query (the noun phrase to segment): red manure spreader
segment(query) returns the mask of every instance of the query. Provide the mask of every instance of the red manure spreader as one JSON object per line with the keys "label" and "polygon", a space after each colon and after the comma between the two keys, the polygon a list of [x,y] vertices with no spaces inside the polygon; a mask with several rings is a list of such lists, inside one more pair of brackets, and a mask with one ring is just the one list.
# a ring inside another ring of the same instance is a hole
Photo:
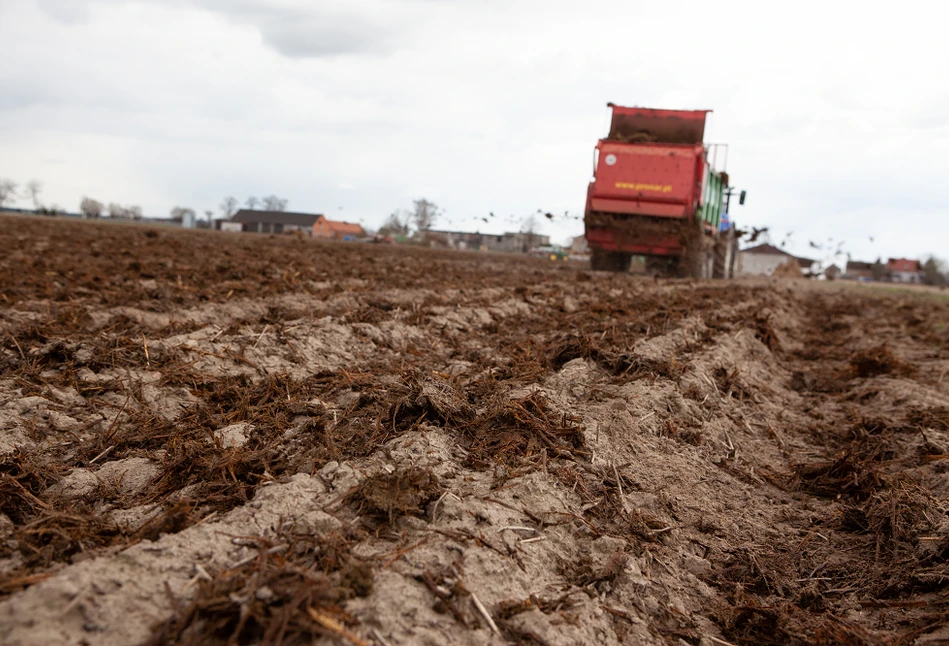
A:
{"label": "red manure spreader", "polygon": [[[585,234],[591,253],[591,267],[596,270],[628,271],[632,256],[644,257],[647,271],[701,278],[731,278],[734,272],[737,255],[737,238],[727,216],[732,190],[724,168],[727,161],[727,145],[703,143],[707,110],[688,111],[624,107],[608,104],[613,109],[609,135],[596,144],[593,178],[588,188],[585,212]],[[745,194],[742,190],[739,200],[743,205]]]}

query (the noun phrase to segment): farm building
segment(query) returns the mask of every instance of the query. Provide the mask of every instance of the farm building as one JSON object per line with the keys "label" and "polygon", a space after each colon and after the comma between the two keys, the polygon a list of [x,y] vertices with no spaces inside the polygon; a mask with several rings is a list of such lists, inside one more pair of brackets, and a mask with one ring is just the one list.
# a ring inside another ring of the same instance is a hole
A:
{"label": "farm building", "polygon": [[761,244],[740,251],[740,273],[747,275],[772,275],[777,268],[790,262],[798,266],[803,273],[809,274],[815,271],[816,261],[809,259],[796,257],[770,244]]}
{"label": "farm building", "polygon": [[230,223],[240,225],[241,231],[256,233],[281,233],[298,232],[320,239],[339,239],[362,238],[366,235],[363,227],[358,224],[328,220],[324,215],[292,212],[270,211],[263,211],[242,209],[231,218]]}
{"label": "farm building", "polygon": [[495,250],[511,252],[527,252],[539,246],[550,246],[550,236],[535,233],[513,232],[505,232],[502,237],[501,245]]}
{"label": "farm building", "polygon": [[901,258],[889,258],[886,265],[889,275],[890,282],[913,283],[921,283],[921,263],[917,260],[913,260]]}
{"label": "farm building", "polygon": [[231,222],[241,223],[241,231],[257,233],[282,233],[296,231],[300,231],[308,235],[312,235],[314,225],[323,215],[316,214],[241,209],[231,218]]}
{"label": "farm building", "polygon": [[313,237],[321,239],[333,239],[342,240],[354,238],[362,238],[366,237],[366,232],[360,224],[329,220],[320,214],[312,226],[312,233]]}
{"label": "farm building", "polygon": [[816,260],[804,257],[795,257],[803,274],[809,277],[815,277],[822,274],[821,263]]}
{"label": "farm building", "polygon": [[846,265],[846,269],[843,278],[848,280],[869,281],[873,281],[873,263],[853,260],[849,260]]}
{"label": "farm building", "polygon": [[510,252],[526,252],[535,247],[549,245],[549,236],[537,234],[507,232],[503,234],[485,234],[468,232],[437,230],[430,230],[425,232],[425,239],[428,243],[438,246],[445,246],[449,248]]}
{"label": "farm building", "polygon": [[425,241],[431,245],[456,249],[470,249],[479,250],[483,248],[493,248],[502,242],[503,236],[468,232],[441,230],[428,230],[424,233]]}

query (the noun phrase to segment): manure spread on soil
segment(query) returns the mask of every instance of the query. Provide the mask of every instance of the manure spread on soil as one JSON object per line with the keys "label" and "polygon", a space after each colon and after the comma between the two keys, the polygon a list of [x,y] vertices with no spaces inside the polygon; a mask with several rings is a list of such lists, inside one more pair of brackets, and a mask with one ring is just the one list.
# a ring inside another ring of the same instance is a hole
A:
{"label": "manure spread on soil", "polygon": [[9,644],[670,644],[932,644],[949,642],[949,378],[949,301],[785,279],[723,283],[643,280],[529,258],[372,245],[325,244],[289,236],[235,235],[48,219],[0,218],[0,510],[0,643]]}

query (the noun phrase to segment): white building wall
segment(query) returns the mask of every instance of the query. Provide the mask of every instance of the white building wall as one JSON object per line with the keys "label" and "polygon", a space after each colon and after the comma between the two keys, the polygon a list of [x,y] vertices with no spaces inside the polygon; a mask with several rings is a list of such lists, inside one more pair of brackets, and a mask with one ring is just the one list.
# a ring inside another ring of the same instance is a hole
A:
{"label": "white building wall", "polygon": [[740,252],[740,274],[745,275],[763,275],[770,276],[780,266],[789,261],[795,261],[792,257],[787,255],[767,254]]}
{"label": "white building wall", "polygon": [[892,282],[909,283],[920,283],[920,273],[915,272],[891,271],[891,278]]}

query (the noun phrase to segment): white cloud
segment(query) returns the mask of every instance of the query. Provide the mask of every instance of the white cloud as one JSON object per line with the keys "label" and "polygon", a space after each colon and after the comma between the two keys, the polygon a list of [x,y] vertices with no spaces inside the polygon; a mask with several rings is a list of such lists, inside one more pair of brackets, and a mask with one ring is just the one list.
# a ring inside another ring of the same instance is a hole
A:
{"label": "white cloud", "polygon": [[[0,37],[19,63],[0,69],[0,154],[17,166],[0,166],[0,174],[24,181],[34,176],[44,179],[49,200],[74,206],[84,193],[142,203],[149,214],[165,214],[175,204],[214,208],[223,195],[282,194],[295,209],[334,212],[375,224],[421,195],[439,202],[455,225],[499,231],[538,209],[581,213],[596,139],[606,133],[606,103],[713,109],[707,139],[730,143],[729,169],[734,183],[749,191],[748,204],[732,210],[739,225],[772,226],[776,240],[792,230],[791,250],[805,254],[808,238],[845,238],[860,255],[949,254],[949,215],[942,178],[949,133],[949,83],[942,78],[949,59],[940,31],[948,10],[912,0],[884,13],[868,2],[858,13],[847,3],[695,2],[684,0],[663,3],[376,0],[327,1],[293,0],[141,0],[8,0],[0,6]],[[580,222],[543,222],[547,232],[562,237],[583,231]],[[489,210],[500,217],[482,223]]]}
{"label": "white cloud", "polygon": [[67,24],[80,23],[86,21],[89,15],[87,3],[79,2],[75,0],[37,0],[36,4],[48,15],[55,20]]}

